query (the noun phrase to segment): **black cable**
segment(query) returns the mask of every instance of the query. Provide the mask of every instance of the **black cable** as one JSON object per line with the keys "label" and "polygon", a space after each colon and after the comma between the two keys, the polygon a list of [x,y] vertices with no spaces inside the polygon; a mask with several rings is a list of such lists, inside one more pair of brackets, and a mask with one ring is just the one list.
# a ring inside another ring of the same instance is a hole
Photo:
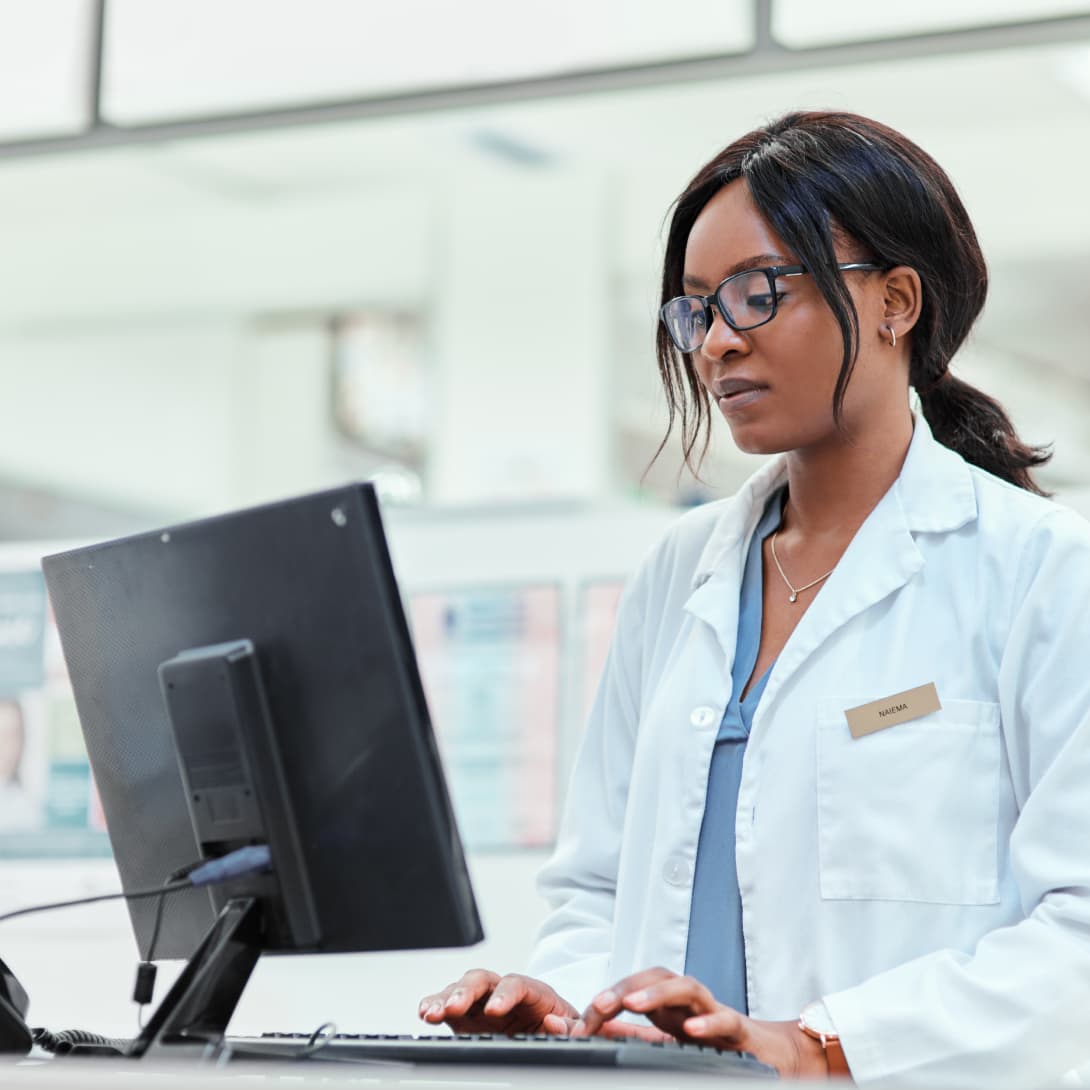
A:
{"label": "black cable", "polygon": [[179,890],[193,888],[188,879],[166,885],[130,892],[124,891],[32,906],[0,914],[0,922],[42,911],[71,907],[118,899],[141,899],[171,893]]}
{"label": "black cable", "polygon": [[336,1038],[337,1028],[335,1022],[329,1021],[318,1026],[310,1036],[305,1046],[296,1054],[295,1058],[308,1058],[315,1055],[331,1041]]}
{"label": "black cable", "polygon": [[[0,914],[0,922],[43,911],[120,899],[132,900],[159,897],[148,960],[138,966],[133,999],[142,1006],[150,1001],[154,988],[156,968],[151,962],[160,929],[165,896],[174,892],[215,885],[271,868],[271,854],[268,844],[252,844],[211,860],[198,860],[172,873],[164,884],[151,888],[128,892],[124,891],[31,906]],[[125,1054],[129,1042],[76,1030],[53,1034],[42,1028],[31,1030],[32,1041],[48,1051],[94,1051]]]}
{"label": "black cable", "polygon": [[155,952],[162,923],[166,895],[171,882],[183,879],[203,864],[206,860],[200,859],[169,874],[158,898],[153,928],[146,958],[138,963],[133,992],[133,1000],[141,1008],[137,1023],[142,1027],[143,1008],[152,1001],[157,973],[157,967],[154,963]]}
{"label": "black cable", "polygon": [[46,1052],[62,1055],[78,1050],[84,1053],[96,1052],[108,1055],[126,1055],[131,1044],[130,1040],[123,1038],[113,1038],[81,1030],[70,1029],[54,1033],[42,1027],[35,1027],[31,1032],[33,1043]]}
{"label": "black cable", "polygon": [[177,881],[168,880],[166,884],[130,892],[124,891],[32,906],[0,914],[0,922],[38,912],[119,899],[133,900],[163,895],[185,889],[217,884],[267,869],[271,866],[271,854],[267,845],[248,845],[225,856],[210,860],[200,860],[181,869],[188,877]]}
{"label": "black cable", "polygon": [[190,873],[204,864],[206,860],[200,859],[174,871],[168,875],[160,894],[157,904],[153,929],[149,945],[148,954],[145,961],[149,963],[154,961],[154,955],[161,926],[166,895],[169,891],[167,887],[172,883],[186,879]]}
{"label": "black cable", "polygon": [[[289,1051],[262,1046],[260,1042],[228,1042],[228,1056],[237,1055],[252,1058],[286,1059],[293,1060],[308,1059],[320,1055],[324,1059],[358,1064],[358,1060],[336,1052],[323,1052],[328,1044],[336,1040],[338,1035],[336,1023],[328,1021],[318,1026],[300,1048]],[[367,1061],[369,1066],[403,1066],[400,1062],[376,1059]]]}
{"label": "black cable", "polygon": [[155,958],[154,956],[162,921],[165,901],[165,892],[158,898],[153,928],[149,944],[148,953],[144,961],[150,963],[154,962]]}

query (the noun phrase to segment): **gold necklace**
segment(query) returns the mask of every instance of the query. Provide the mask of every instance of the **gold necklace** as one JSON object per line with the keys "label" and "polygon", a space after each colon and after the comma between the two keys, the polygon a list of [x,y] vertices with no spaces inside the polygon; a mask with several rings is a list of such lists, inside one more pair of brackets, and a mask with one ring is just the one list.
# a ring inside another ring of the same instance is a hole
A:
{"label": "gold necklace", "polygon": [[783,580],[790,592],[789,601],[794,604],[797,600],[798,594],[815,586],[830,576],[835,568],[809,583],[796,589],[788,579],[779,561],[776,551],[775,542],[779,529],[773,533],[771,540],[771,550],[775,564]]}

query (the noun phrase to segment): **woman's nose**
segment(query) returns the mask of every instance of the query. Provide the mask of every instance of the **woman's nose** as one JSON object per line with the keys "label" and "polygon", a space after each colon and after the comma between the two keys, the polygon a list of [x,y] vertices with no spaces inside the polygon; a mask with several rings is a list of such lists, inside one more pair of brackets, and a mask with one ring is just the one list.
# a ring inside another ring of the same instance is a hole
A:
{"label": "woman's nose", "polygon": [[712,306],[712,323],[699,350],[708,360],[717,360],[732,352],[748,352],[748,342],[744,335],[735,330],[724,320],[717,307]]}

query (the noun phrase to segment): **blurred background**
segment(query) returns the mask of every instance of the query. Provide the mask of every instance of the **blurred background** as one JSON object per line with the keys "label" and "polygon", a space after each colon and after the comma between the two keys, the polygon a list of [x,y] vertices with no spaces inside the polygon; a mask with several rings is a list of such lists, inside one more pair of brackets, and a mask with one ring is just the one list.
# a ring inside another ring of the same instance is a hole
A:
{"label": "blurred background", "polygon": [[[1024,438],[1056,448],[1039,480],[1071,506],[1090,511],[1090,211],[1090,3],[922,0],[892,8],[865,0],[692,0],[681,6],[658,0],[400,0],[0,0],[0,559],[1,676],[13,773],[0,800],[3,904],[108,888],[116,879],[53,628],[35,570],[44,551],[362,478],[378,484],[490,936],[483,952],[328,959],[262,966],[240,1013],[244,1029],[301,1029],[335,1013],[342,1028],[411,1028],[416,992],[477,961],[518,969],[541,914],[531,880],[554,833],[557,808],[625,577],[682,506],[729,493],[756,467],[718,427],[701,482],[682,472],[676,442],[647,470],[667,420],[652,354],[663,230],[671,202],[704,161],[736,136],[790,108],[846,108],[900,128],[947,168],[975,221],[993,277],[987,310],[954,369],[1004,402]],[[92,1029],[132,1032],[126,994],[134,952],[122,909],[106,906],[63,921],[11,924],[0,951],[22,973],[43,1021],[85,1023],[89,991],[57,970],[59,948],[109,982]],[[494,755],[487,769],[458,763],[467,745]]]}

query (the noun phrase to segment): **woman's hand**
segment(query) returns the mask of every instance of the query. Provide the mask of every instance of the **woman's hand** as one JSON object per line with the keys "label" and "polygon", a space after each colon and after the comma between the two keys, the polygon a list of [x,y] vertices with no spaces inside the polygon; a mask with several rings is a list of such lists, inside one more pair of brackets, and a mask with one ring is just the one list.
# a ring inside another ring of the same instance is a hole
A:
{"label": "woman's hand", "polygon": [[479,969],[468,972],[437,994],[424,997],[419,1004],[419,1018],[432,1025],[446,1023],[457,1033],[501,1033],[509,1035],[524,1033],[540,1033],[565,1034],[579,1017],[579,1012],[546,984],[533,978],[516,974],[501,976],[494,972]]}
{"label": "woman's hand", "polygon": [[623,1024],[611,1022],[624,1010],[644,1015],[659,1029],[680,1040],[708,1045],[724,1050],[748,1052],[786,1077],[827,1077],[829,1068],[821,1044],[801,1031],[796,1021],[776,1022],[755,1020],[717,1002],[705,986],[691,977],[681,976],[662,968],[654,968],[629,976],[597,996],[580,1019],[569,1028],[572,1035],[616,1035],[616,1027]]}

